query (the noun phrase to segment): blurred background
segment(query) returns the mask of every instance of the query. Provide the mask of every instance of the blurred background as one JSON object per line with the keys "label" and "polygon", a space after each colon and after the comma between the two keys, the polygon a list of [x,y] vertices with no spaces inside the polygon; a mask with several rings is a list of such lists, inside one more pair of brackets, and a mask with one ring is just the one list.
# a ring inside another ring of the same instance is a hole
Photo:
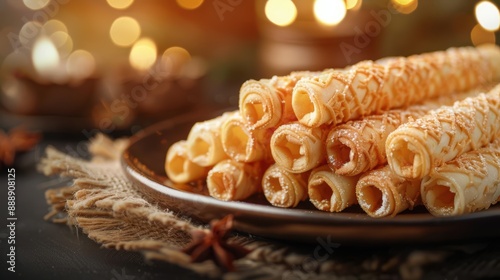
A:
{"label": "blurred background", "polygon": [[43,131],[102,131],[108,133],[120,131],[130,134],[150,124],[192,110],[207,110],[237,105],[239,87],[245,80],[267,78],[277,75],[285,75],[294,70],[318,70],[349,65],[365,59],[376,59],[387,56],[407,55],[444,49],[456,46],[470,46],[497,42],[500,19],[497,1],[405,0],[184,0],[167,1],[155,0],[115,0],[87,1],[65,0],[6,0],[0,2],[0,128],[7,129],[20,125]]}

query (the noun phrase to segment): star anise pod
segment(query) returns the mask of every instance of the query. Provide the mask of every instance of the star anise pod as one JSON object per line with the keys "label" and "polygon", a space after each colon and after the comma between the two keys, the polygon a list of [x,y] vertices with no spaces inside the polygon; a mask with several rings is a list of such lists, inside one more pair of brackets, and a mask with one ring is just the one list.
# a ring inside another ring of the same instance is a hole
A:
{"label": "star anise pod", "polygon": [[220,220],[212,220],[210,223],[210,230],[197,230],[192,232],[192,242],[184,249],[182,251],[190,255],[192,262],[201,262],[212,258],[218,265],[224,268],[228,271],[234,271],[233,261],[243,257],[250,253],[250,250],[240,245],[236,244],[228,243],[228,238],[233,225],[233,215],[228,215]]}
{"label": "star anise pod", "polygon": [[10,130],[8,134],[1,130],[0,131],[0,166],[2,165],[11,166],[14,162],[15,156],[17,152],[23,152],[28,151],[34,147],[39,141],[41,137],[40,134],[26,131],[25,129],[17,127]]}

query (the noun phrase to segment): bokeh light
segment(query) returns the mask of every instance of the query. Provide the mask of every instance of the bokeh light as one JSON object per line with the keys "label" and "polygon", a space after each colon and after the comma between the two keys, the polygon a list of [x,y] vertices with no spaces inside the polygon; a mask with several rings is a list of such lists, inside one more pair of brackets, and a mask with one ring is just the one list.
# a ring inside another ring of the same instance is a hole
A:
{"label": "bokeh light", "polygon": [[66,62],[66,70],[71,77],[77,80],[82,80],[90,76],[94,73],[95,69],[95,60],[91,53],[87,51],[83,50],[77,50],[71,53]]}
{"label": "bokeh light", "polygon": [[192,10],[197,8],[205,1],[203,0],[176,0],[177,4],[181,7],[185,9]]}
{"label": "bokeh light", "polygon": [[471,40],[474,46],[478,46],[484,44],[495,44],[495,34],[492,32],[484,29],[480,24],[476,24],[472,30],[470,36],[471,34]]}
{"label": "bokeh light", "polygon": [[46,35],[50,35],[58,31],[62,31],[63,32],[68,33],[68,29],[66,25],[62,22],[58,20],[53,19],[48,21],[43,25],[44,34],[45,33]]}
{"label": "bokeh light", "polygon": [[405,14],[409,14],[413,12],[417,9],[418,5],[418,0],[391,0],[392,6],[400,13]]}
{"label": "bokeh light", "polygon": [[346,14],[346,5],[344,0],[315,0],[314,5],[314,15],[317,20],[321,23],[327,25],[335,25],[341,22],[344,18]]}
{"label": "bokeh light", "polygon": [[33,65],[36,71],[42,76],[46,73],[54,72],[57,71],[60,61],[60,57],[56,47],[51,40],[46,36],[41,37],[35,42],[32,54]]}
{"label": "bokeh light", "polygon": [[107,0],[107,2],[112,8],[119,9],[125,9],[129,7],[134,1],[135,0]]}
{"label": "bokeh light", "polygon": [[114,44],[124,47],[132,45],[140,36],[141,32],[141,28],[138,22],[134,18],[128,17],[120,17],[115,20],[112,24],[110,30],[110,36]]}
{"label": "bokeh light", "polygon": [[346,9],[351,10],[359,10],[359,9],[362,5],[362,0],[347,0],[345,1],[346,5]]}
{"label": "bokeh light", "polygon": [[36,39],[40,34],[43,28],[41,24],[35,21],[29,21],[24,24],[21,28],[19,32],[19,40],[21,44],[25,47],[30,48],[34,43]]}
{"label": "bokeh light", "polygon": [[130,53],[129,60],[132,67],[138,70],[146,70],[150,68],[155,62],[157,57],[157,50],[156,45],[152,39],[146,38],[142,38],[136,42],[133,46]]}
{"label": "bokeh light", "polygon": [[173,73],[172,74],[180,72],[185,65],[191,60],[191,56],[189,52],[185,49],[178,46],[174,46],[167,49],[162,55],[161,60],[162,68],[169,73]]}
{"label": "bokeh light", "polygon": [[488,1],[480,1],[475,7],[475,15],[478,22],[483,28],[489,31],[497,31],[500,27],[500,13],[497,7],[492,3]]}
{"label": "bokeh light", "polygon": [[33,10],[38,10],[43,8],[51,1],[49,0],[23,0],[24,5],[30,9]]}
{"label": "bokeh light", "polygon": [[56,31],[49,36],[50,39],[53,43],[57,49],[61,57],[65,57],[69,55],[73,49],[73,41],[69,34],[63,31]]}
{"label": "bokeh light", "polygon": [[287,26],[293,23],[297,16],[297,9],[294,3],[290,0],[267,0],[265,7],[265,12],[267,19],[276,25],[281,26]]}

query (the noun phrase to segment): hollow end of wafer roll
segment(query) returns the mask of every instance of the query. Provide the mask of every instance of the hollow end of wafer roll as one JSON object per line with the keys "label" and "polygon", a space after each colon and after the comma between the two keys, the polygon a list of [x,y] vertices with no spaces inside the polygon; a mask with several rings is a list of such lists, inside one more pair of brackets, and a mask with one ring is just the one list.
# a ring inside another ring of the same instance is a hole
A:
{"label": "hollow end of wafer roll", "polygon": [[223,124],[221,131],[221,140],[223,148],[226,154],[231,158],[237,161],[246,162],[250,162],[260,160],[263,156],[263,152],[257,144],[250,130],[241,122],[234,122],[230,120]]}
{"label": "hollow end of wafer roll", "polygon": [[352,205],[356,204],[355,189],[356,183],[360,176],[355,176],[349,177],[336,174],[326,165],[324,165],[313,170],[309,178],[308,185],[308,193],[310,202],[319,210],[330,212],[339,212]]}
{"label": "hollow end of wafer roll", "polygon": [[410,179],[420,179],[431,172],[431,157],[426,146],[419,142],[418,139],[412,139],[404,135],[398,135],[390,134],[386,143],[386,151],[388,163],[393,172],[399,176]]}
{"label": "hollow end of wafer roll", "polygon": [[198,165],[189,160],[187,156],[186,149],[186,141],[180,141],[171,145],[167,152],[165,163],[165,169],[166,173],[170,180],[176,183],[186,183],[206,177],[208,170],[207,168]]}
{"label": "hollow end of wafer roll", "polygon": [[303,130],[306,130],[299,124],[289,124],[286,128],[283,126],[274,132],[271,139],[271,154],[276,163],[283,167],[286,170],[293,173],[299,173],[306,172],[316,167],[323,161],[324,154],[324,143],[314,135]]}
{"label": "hollow end of wafer roll", "polygon": [[268,168],[264,174],[262,181],[262,186],[264,194],[268,202],[274,206],[286,208],[296,207],[300,201],[307,199],[307,182],[304,177],[307,178],[307,174],[298,174],[287,172],[275,164]]}
{"label": "hollow end of wafer roll", "polygon": [[423,178],[421,186],[421,194],[424,205],[431,214],[437,216],[447,216],[464,214],[462,210],[466,208],[455,205],[464,199],[460,195],[460,194],[454,191],[454,183],[448,180],[446,177],[435,174],[435,176]]}
{"label": "hollow end of wafer roll", "polygon": [[362,147],[357,147],[354,139],[357,135],[351,134],[347,136],[328,135],[326,144],[327,160],[330,167],[335,173],[348,176],[354,176],[366,171],[366,164],[369,159],[364,157],[362,153],[355,153],[354,151],[359,149]]}
{"label": "hollow end of wafer roll", "polygon": [[272,127],[278,124],[282,117],[282,111],[281,102],[271,88],[260,81],[250,80],[243,84],[240,90],[239,109],[241,115],[245,121],[253,127],[251,128],[258,129]]}
{"label": "hollow end of wafer roll", "polygon": [[367,182],[360,180],[356,187],[356,194],[358,202],[361,207],[369,216],[374,217],[383,217],[397,214],[395,212],[394,205],[395,207],[394,195],[392,191],[389,187],[383,186],[383,181],[379,181],[375,182],[373,181]]}
{"label": "hollow end of wafer roll", "polygon": [[259,166],[249,165],[239,162],[227,159],[229,160],[224,160],[215,165],[208,173],[207,180],[207,186],[210,196],[220,200],[226,201],[243,200],[257,192],[259,186],[260,176]]}
{"label": "hollow end of wafer roll", "polygon": [[370,216],[377,218],[389,216],[393,217],[404,210],[411,209],[416,205],[421,203],[420,194],[420,186],[421,180],[406,179],[398,176],[391,171],[388,166],[386,166],[368,172],[361,176],[356,186],[356,194],[357,200],[362,209]]}
{"label": "hollow end of wafer roll", "polygon": [[200,135],[196,135],[194,138],[190,139],[190,142],[188,151],[188,155],[191,160],[196,163],[203,166],[210,166],[216,163],[210,159],[214,157],[214,153],[212,145],[214,141]]}

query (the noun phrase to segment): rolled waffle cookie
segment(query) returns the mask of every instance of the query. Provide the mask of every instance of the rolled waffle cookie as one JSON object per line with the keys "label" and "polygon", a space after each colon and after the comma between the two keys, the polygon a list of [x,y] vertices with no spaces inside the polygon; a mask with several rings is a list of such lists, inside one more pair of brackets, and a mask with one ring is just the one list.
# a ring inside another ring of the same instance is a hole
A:
{"label": "rolled waffle cookie", "polygon": [[213,119],[195,123],[192,127],[187,137],[187,154],[190,160],[201,166],[212,166],[224,159],[229,158],[224,151],[221,140],[221,126],[224,121],[237,112],[238,111],[233,112],[227,112]]}
{"label": "rolled waffle cookie", "polygon": [[299,203],[307,198],[307,180],[310,172],[300,173],[292,173],[287,171],[277,164],[273,164],[265,172],[262,179],[262,186],[264,194],[268,202],[274,206],[286,208],[296,207]]}
{"label": "rolled waffle cookie", "polygon": [[346,176],[335,174],[327,165],[323,165],[312,170],[311,174],[308,181],[308,193],[310,202],[319,210],[330,212],[339,212],[352,205],[357,204],[355,189],[359,176]]}
{"label": "rolled waffle cookie", "polygon": [[249,124],[252,129],[261,129],[275,127],[280,124],[296,120],[291,104],[292,90],[298,80],[303,77],[318,75],[320,72],[299,71],[286,76],[275,76],[270,79],[253,80],[249,80],[244,83],[240,89],[239,98],[239,110],[245,121]]}
{"label": "rolled waffle cookie", "polygon": [[261,191],[261,179],[266,167],[261,162],[249,163],[238,162],[230,159],[226,159],[218,163],[209,171],[207,179],[207,186],[210,196],[220,200],[226,201],[243,200],[249,197],[255,193]]}
{"label": "rolled waffle cookie", "polygon": [[389,109],[408,106],[439,95],[444,95],[467,90],[479,85],[500,79],[500,47],[488,46],[474,48],[470,47],[454,48],[443,51],[411,56],[406,58],[391,58],[378,63],[369,61],[364,61],[354,65],[345,70],[329,71],[314,77],[305,77],[298,81],[292,93],[292,108],[299,122],[308,126],[317,127],[323,124],[338,124],[372,114],[380,114]]}
{"label": "rolled waffle cookie", "polygon": [[270,146],[269,145],[273,129],[252,129],[243,119],[239,112],[232,115],[222,123],[221,132],[221,138],[222,146],[226,154],[231,158],[237,161],[244,162],[253,162],[271,158]]}
{"label": "rolled waffle cookie", "polygon": [[387,160],[391,168],[397,175],[407,178],[422,178],[430,173],[432,169],[468,151],[477,149],[488,144],[500,134],[500,84],[486,94],[481,94],[476,97],[457,102],[452,106],[444,106],[416,120],[402,125],[388,136],[386,143]]}
{"label": "rolled waffle cookie", "polygon": [[407,209],[411,209],[416,205],[420,203],[420,179],[407,179],[400,177],[393,173],[387,165],[383,167],[369,171],[361,176],[355,187],[357,200],[361,207],[369,216],[379,218],[389,216],[393,216]]}
{"label": "rolled waffle cookie", "polygon": [[360,120],[350,122],[333,127],[329,132],[326,139],[326,148],[328,164],[332,170],[341,175],[352,176],[357,175],[372,169],[381,164],[386,163],[385,141],[390,133],[395,130],[402,124],[406,122],[423,116],[430,110],[430,107],[424,106],[414,106],[406,110],[391,110],[386,112],[381,115],[373,115]]}
{"label": "rolled waffle cookie", "polygon": [[187,153],[187,143],[184,139],[175,143],[170,146],[167,152],[165,163],[165,170],[167,175],[173,182],[178,183],[187,183],[196,180],[204,178],[208,175],[209,168],[197,165],[188,158]]}
{"label": "rolled waffle cookie", "polygon": [[302,173],[313,169],[322,163],[326,161],[325,140],[328,131],[327,127],[310,128],[299,123],[295,122],[279,126],[274,132],[271,138],[270,147],[272,156],[276,163],[283,167],[286,170],[293,173]]}
{"label": "rolled waffle cookie", "polygon": [[465,214],[485,209],[498,202],[500,195],[500,141],[496,140],[495,142],[477,150],[467,152],[437,168],[429,175],[422,179],[421,188],[421,192],[422,200],[429,212],[436,216],[449,216]]}

